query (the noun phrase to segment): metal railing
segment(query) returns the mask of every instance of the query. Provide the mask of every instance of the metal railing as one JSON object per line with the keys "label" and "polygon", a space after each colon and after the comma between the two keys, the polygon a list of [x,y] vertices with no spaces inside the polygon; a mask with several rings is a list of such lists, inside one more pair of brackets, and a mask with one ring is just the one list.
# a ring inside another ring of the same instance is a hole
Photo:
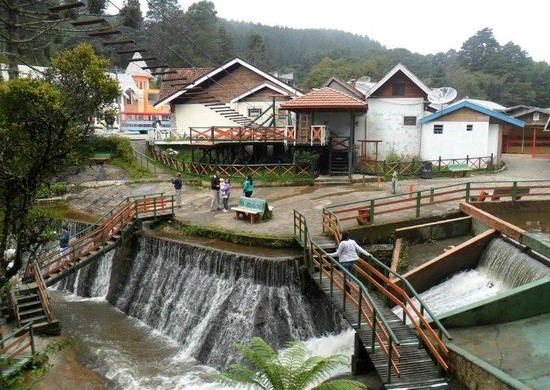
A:
{"label": "metal railing", "polygon": [[[34,355],[36,352],[34,341],[34,335],[32,326],[32,322],[17,329],[5,337],[0,340],[0,358],[1,358],[7,361],[14,359],[20,357],[25,354],[30,355]],[[30,349],[30,354],[28,353]]]}
{"label": "metal railing", "polygon": [[550,180],[539,180],[535,181],[503,181],[481,182],[469,182],[427,189],[401,194],[369,199],[329,206],[323,208],[323,219],[322,224],[323,232],[329,234],[338,241],[339,233],[349,221],[356,221],[362,224],[366,222],[373,224],[384,218],[389,218],[393,215],[400,213],[400,219],[412,219],[427,215],[437,206],[454,204],[461,202],[508,199],[514,202],[519,200],[539,198],[546,199],[550,196]]}
{"label": "metal railing", "polygon": [[[443,370],[448,371],[448,350],[442,340],[443,335],[450,340],[451,336],[428,308],[407,280],[403,278],[373,256],[369,259],[377,268],[364,259],[360,259],[355,267],[356,272],[370,285],[366,288],[364,283],[346,270],[322,248],[312,241],[308,233],[307,222],[302,214],[294,209],[294,230],[296,239],[302,244],[310,272],[313,276],[317,270],[319,283],[322,283],[323,275],[330,280],[330,295],[333,299],[333,287],[343,291],[347,288],[351,292],[344,292],[342,303],[345,311],[347,301],[359,309],[357,321],[359,327],[363,321],[372,331],[371,351],[375,351],[375,341],[388,357],[388,365],[399,376],[399,366],[393,359],[393,355],[400,356],[397,347],[400,343],[389,327],[380,309],[376,304],[369,292],[374,288],[378,292],[403,310],[403,324],[408,319],[416,330],[420,340],[427,348],[438,364]],[[390,278],[390,274],[402,281],[404,288],[399,287]],[[426,312],[437,329],[437,334],[425,317]],[[416,298],[419,303],[420,309],[413,302],[411,297]],[[387,382],[390,383],[391,370],[389,368]],[[377,329],[381,330],[381,334],[376,334]],[[384,348],[384,341],[388,347]]]}
{"label": "metal railing", "polygon": [[26,274],[32,277],[35,271],[39,270],[45,281],[54,274],[64,269],[72,267],[79,259],[98,250],[104,251],[109,241],[137,219],[144,217],[150,217],[155,218],[160,216],[174,213],[174,195],[155,194],[127,197],[102,217],[95,223],[75,234],[69,245],[69,250],[62,252],[56,248],[48,253],[27,269]]}

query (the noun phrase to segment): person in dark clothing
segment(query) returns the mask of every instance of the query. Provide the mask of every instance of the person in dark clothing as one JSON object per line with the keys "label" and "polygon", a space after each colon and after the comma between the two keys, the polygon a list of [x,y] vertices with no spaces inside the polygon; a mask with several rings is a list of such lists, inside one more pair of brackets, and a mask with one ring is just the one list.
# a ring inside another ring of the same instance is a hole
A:
{"label": "person in dark clothing", "polygon": [[211,196],[212,196],[210,208],[211,211],[214,212],[221,209],[220,194],[220,180],[218,172],[215,172],[211,179]]}
{"label": "person in dark clothing", "polygon": [[181,178],[181,174],[179,172],[176,177],[172,181],[173,186],[174,184],[175,192],[175,196],[176,206],[181,209],[182,197],[182,190],[183,182]]}
{"label": "person in dark clothing", "polygon": [[69,250],[70,234],[67,228],[68,227],[63,226],[59,235],[59,243],[60,253],[61,255],[65,255]]}

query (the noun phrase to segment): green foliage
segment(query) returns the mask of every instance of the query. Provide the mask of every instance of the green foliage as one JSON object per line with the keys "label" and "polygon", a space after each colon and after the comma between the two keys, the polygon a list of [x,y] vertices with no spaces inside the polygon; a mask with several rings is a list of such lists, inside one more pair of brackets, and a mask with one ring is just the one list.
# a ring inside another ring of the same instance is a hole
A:
{"label": "green foliage", "polygon": [[42,199],[51,198],[57,196],[62,196],[68,192],[68,185],[65,183],[56,182],[52,183],[43,183],[38,189],[36,193],[36,199]]}
{"label": "green foliage", "polygon": [[[13,275],[23,264],[24,254],[29,252],[36,241],[34,235],[41,235],[33,221],[32,210],[39,188],[50,181],[67,167],[78,161],[77,149],[82,145],[87,133],[86,125],[95,112],[118,96],[118,84],[106,74],[107,62],[98,58],[89,45],[83,44],[65,52],[54,58],[48,76],[44,79],[11,79],[0,84],[0,154],[2,158],[2,169],[0,173],[0,218],[3,222],[0,246],[0,252],[5,251],[8,237],[14,237],[18,244],[13,266],[6,274],[7,278]],[[0,273],[6,270],[7,264],[1,262]]]}
{"label": "green foliage", "polygon": [[397,154],[396,150],[392,147],[391,148],[387,155],[386,156],[385,161],[388,163],[395,163],[401,160],[401,157]]}
{"label": "green foliage", "polygon": [[338,379],[327,381],[337,369],[344,367],[348,364],[345,356],[337,355],[326,357],[315,356],[309,357],[305,344],[300,341],[291,341],[279,354],[261,338],[253,337],[248,344],[237,344],[236,348],[247,362],[247,366],[240,364],[232,364],[226,373],[214,375],[215,380],[228,384],[246,384],[255,389],[290,390],[303,390],[307,389],[324,390],[357,390],[367,388],[362,383],[351,380]]}

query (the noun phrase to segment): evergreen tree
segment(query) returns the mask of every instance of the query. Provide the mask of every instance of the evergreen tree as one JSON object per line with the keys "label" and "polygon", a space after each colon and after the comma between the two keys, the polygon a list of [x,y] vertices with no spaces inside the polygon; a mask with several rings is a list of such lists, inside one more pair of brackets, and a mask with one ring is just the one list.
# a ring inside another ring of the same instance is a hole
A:
{"label": "evergreen tree", "polygon": [[132,29],[138,29],[142,27],[144,22],[139,0],[127,0],[124,5],[120,11],[119,15],[121,20],[122,25]]}
{"label": "evergreen tree", "polygon": [[263,37],[259,34],[252,34],[248,40],[248,51],[246,57],[247,62],[263,70],[268,71],[272,71],[272,63],[270,59],[267,54],[266,47]]}

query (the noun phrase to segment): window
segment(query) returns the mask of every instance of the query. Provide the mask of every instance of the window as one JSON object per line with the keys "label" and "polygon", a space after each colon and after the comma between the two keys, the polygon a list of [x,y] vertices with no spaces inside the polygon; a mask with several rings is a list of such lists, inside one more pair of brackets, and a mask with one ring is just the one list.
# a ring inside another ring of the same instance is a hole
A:
{"label": "window", "polygon": [[404,123],[402,123],[406,126],[414,126],[416,125],[417,117],[415,116],[404,116]]}
{"label": "window", "polygon": [[472,131],[473,129],[473,124],[467,124],[466,127],[466,131]]}
{"label": "window", "polygon": [[149,105],[154,105],[158,97],[158,93],[149,93],[148,96],[148,101]]}
{"label": "window", "polygon": [[535,122],[540,120],[540,112],[534,112],[533,115],[533,121],[535,121]]}
{"label": "window", "polygon": [[252,108],[248,109],[248,116],[251,117],[258,117],[262,114],[262,110],[259,108]]}
{"label": "window", "polygon": [[433,133],[436,134],[443,134],[443,125],[441,124],[436,124],[438,125],[434,125],[433,129]]}
{"label": "window", "polygon": [[405,94],[405,83],[401,82],[396,82],[392,84],[392,95],[395,96],[404,96]]}

